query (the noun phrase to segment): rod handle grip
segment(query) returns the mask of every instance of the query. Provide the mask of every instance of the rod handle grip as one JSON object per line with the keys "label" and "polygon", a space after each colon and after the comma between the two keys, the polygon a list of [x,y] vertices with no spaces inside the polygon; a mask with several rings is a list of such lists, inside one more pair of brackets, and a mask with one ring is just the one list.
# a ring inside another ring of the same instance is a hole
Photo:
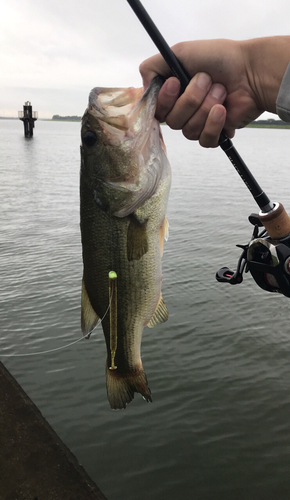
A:
{"label": "rod handle grip", "polygon": [[267,231],[269,235],[272,239],[280,239],[286,236],[290,233],[290,218],[285,210],[284,206],[280,203],[276,203],[273,210],[267,213],[264,213],[260,211],[259,215],[259,219]]}

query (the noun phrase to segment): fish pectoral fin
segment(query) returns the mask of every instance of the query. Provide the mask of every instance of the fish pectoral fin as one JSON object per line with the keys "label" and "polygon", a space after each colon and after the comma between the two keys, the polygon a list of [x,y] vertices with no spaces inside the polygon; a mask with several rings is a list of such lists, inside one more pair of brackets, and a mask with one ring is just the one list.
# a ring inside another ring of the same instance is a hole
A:
{"label": "fish pectoral fin", "polygon": [[127,257],[128,261],[139,260],[148,250],[147,225],[147,221],[140,223],[132,214],[128,228],[127,235]]}
{"label": "fish pectoral fin", "polygon": [[167,217],[165,216],[163,224],[163,231],[164,239],[167,243],[169,236],[169,223]]}
{"label": "fish pectoral fin", "polygon": [[89,337],[91,333],[95,327],[99,319],[99,317],[94,310],[91,304],[86,288],[85,283],[83,278],[82,282],[82,286],[81,309],[81,326],[83,335]]}
{"label": "fish pectoral fin", "polygon": [[151,328],[157,325],[158,324],[165,322],[168,320],[169,314],[166,306],[164,302],[161,294],[160,293],[160,298],[156,308],[153,315],[150,320],[147,326]]}
{"label": "fish pectoral fin", "polygon": [[164,240],[166,241],[168,240],[169,232],[169,225],[167,217],[165,217],[162,224],[160,228],[160,254],[161,258],[163,256],[164,244]]}

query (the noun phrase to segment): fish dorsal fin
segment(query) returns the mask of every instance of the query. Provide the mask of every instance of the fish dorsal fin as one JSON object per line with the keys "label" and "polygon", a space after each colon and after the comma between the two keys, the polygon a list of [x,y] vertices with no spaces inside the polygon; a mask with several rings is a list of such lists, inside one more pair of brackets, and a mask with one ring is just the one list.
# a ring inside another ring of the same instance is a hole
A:
{"label": "fish dorsal fin", "polygon": [[88,336],[92,331],[96,325],[99,319],[99,317],[94,310],[91,304],[86,288],[83,278],[82,282],[82,286],[81,309],[81,326],[84,336]]}
{"label": "fish dorsal fin", "polygon": [[159,301],[153,315],[150,320],[147,326],[151,328],[160,323],[162,323],[168,320],[169,314],[166,306],[164,302],[161,293],[160,296]]}
{"label": "fish dorsal fin", "polygon": [[127,235],[127,255],[128,261],[139,260],[148,250],[147,225],[147,221],[141,223],[132,215],[128,228]]}

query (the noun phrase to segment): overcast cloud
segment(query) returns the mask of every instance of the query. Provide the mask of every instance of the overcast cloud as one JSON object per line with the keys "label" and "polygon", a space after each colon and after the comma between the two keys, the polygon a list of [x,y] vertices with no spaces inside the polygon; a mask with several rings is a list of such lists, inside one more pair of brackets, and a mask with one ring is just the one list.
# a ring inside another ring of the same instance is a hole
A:
{"label": "overcast cloud", "polygon": [[[30,100],[41,118],[50,118],[53,114],[68,115],[82,115],[86,107],[90,89],[96,86],[142,86],[138,70],[139,62],[157,52],[155,47],[125,0],[48,0],[0,0],[1,11],[0,22],[0,63],[1,71],[0,116],[15,116],[26,100]],[[204,0],[143,0],[143,4],[165,38],[170,45],[182,40],[216,38],[245,39],[262,36],[289,34],[290,4],[289,0]]]}

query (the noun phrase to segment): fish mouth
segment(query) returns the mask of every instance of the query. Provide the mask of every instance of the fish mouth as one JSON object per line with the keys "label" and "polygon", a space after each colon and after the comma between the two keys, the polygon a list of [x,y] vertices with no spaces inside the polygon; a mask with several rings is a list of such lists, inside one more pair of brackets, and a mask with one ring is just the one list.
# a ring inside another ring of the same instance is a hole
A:
{"label": "fish mouth", "polygon": [[104,144],[115,145],[119,144],[127,140],[137,139],[140,134],[144,134],[152,128],[156,107],[158,94],[165,80],[160,76],[156,76],[144,93],[142,88],[106,88],[96,87],[90,91],[88,112],[92,114],[98,121],[102,130]]}
{"label": "fish mouth", "polygon": [[158,76],[154,77],[149,86],[145,91],[142,96],[141,100],[146,102],[147,100],[155,97],[157,99],[158,94],[161,88],[165,81],[164,77],[160,75],[156,75]]}

